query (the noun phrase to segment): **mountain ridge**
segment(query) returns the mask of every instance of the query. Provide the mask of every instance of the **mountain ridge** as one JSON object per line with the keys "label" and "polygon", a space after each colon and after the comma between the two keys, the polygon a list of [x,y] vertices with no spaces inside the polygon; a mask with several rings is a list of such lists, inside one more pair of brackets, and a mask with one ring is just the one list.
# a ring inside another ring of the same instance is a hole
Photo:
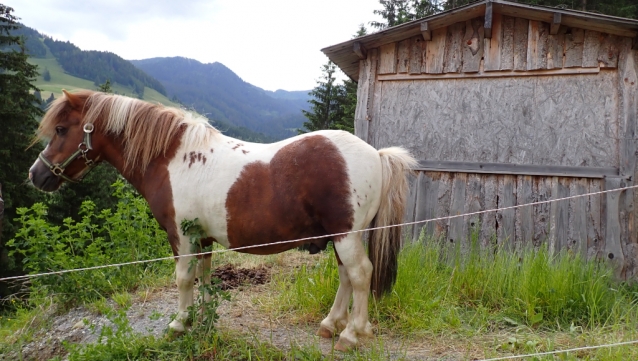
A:
{"label": "mountain ridge", "polygon": [[165,86],[170,98],[176,97],[184,105],[192,107],[211,119],[223,121],[255,130],[279,139],[296,135],[296,129],[301,128],[304,120],[301,109],[307,109],[309,96],[307,91],[297,91],[291,92],[283,90],[271,91],[264,90],[245,81],[224,64],[216,62],[206,64],[193,59],[182,57],[158,57],[138,60],[129,60],[137,67],[160,81]]}

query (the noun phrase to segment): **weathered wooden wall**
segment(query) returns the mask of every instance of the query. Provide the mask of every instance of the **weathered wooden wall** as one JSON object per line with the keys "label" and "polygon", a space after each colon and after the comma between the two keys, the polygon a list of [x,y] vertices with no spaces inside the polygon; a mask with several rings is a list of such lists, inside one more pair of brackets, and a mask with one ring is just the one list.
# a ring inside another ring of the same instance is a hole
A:
{"label": "weathered wooden wall", "polygon": [[385,147],[399,143],[410,150],[419,159],[430,159],[451,161],[515,163],[519,164],[618,167],[618,76],[616,71],[607,71],[597,74],[574,76],[542,76],[526,78],[509,77],[505,78],[433,80],[423,81],[383,81],[374,85],[382,95],[377,110],[369,127],[368,141],[375,147]]}
{"label": "weathered wooden wall", "polygon": [[[631,39],[599,32],[545,23],[495,14],[491,38],[485,38],[481,18],[431,30],[429,42],[418,36],[369,49],[366,59],[360,62],[358,103],[355,122],[356,134],[377,148],[398,145],[408,148],[419,160],[457,162],[465,164],[486,162],[512,166],[596,168],[614,169],[614,173],[589,176],[556,176],[550,172],[499,174],[462,170],[435,171],[422,166],[412,181],[406,221],[423,220],[631,186],[636,178],[638,91],[638,53],[631,49]],[[435,222],[411,227],[409,231],[414,238],[422,231],[466,248],[473,228],[484,246],[499,242],[512,249],[547,242],[553,251],[569,249],[587,256],[607,259],[613,263],[620,277],[633,278],[638,271],[638,238],[635,226],[638,221],[634,206],[638,201],[638,192],[624,191]]]}

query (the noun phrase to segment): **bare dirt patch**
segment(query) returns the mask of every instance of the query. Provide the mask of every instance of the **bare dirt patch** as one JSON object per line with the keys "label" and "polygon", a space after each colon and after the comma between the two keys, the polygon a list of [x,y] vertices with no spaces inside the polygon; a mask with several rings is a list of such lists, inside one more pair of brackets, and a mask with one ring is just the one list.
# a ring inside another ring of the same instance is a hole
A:
{"label": "bare dirt patch", "polygon": [[[324,339],[315,335],[319,321],[303,322],[297,316],[267,311],[263,303],[276,297],[269,283],[273,274],[291,275],[298,266],[316,263],[320,256],[293,251],[274,256],[258,257],[239,255],[232,260],[227,254],[222,260],[224,264],[215,268],[213,275],[222,281],[222,287],[230,292],[231,300],[220,305],[217,312],[220,316],[218,327],[223,332],[259,342],[267,342],[281,349],[289,349],[293,346],[319,348],[326,357],[341,359],[344,355],[332,350],[336,339]],[[66,354],[63,342],[82,344],[96,342],[101,330],[106,326],[113,326],[106,316],[85,307],[77,307],[62,315],[57,315],[53,309],[48,316],[50,326],[35,333],[33,341],[22,346],[20,355],[0,355],[0,360],[40,360]],[[473,347],[471,340],[463,339],[418,338],[408,339],[394,335],[391,330],[379,330],[377,336],[362,346],[367,349],[376,349],[388,359],[427,360],[462,360],[480,358],[483,352]],[[178,293],[176,287],[172,285],[139,292],[133,295],[132,303],[126,312],[131,326],[137,334],[163,337],[172,316],[177,310]],[[112,301],[108,301],[110,307],[119,307]]]}

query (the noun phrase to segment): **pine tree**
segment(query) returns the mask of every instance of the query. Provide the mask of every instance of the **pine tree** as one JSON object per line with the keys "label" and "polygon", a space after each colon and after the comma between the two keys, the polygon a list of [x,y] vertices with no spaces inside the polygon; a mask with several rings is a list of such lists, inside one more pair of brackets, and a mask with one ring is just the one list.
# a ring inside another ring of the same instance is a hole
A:
{"label": "pine tree", "polygon": [[51,80],[51,76],[49,71],[48,68],[45,68],[42,74],[43,78],[43,80],[49,82]]}
{"label": "pine tree", "polygon": [[337,69],[335,64],[330,61],[322,66],[322,76],[317,82],[317,86],[308,94],[313,97],[308,101],[311,105],[310,111],[302,110],[304,116],[309,120],[303,123],[304,129],[297,129],[299,134],[324,129],[335,129],[335,125],[339,122],[343,115],[343,111],[341,105],[345,96],[345,90],[343,86],[336,83],[335,73]]}
{"label": "pine tree", "polygon": [[12,14],[13,9],[0,3],[0,48],[15,47],[11,50],[0,51],[0,129],[0,182],[3,188],[4,210],[4,222],[3,233],[0,237],[0,258],[6,262],[0,262],[0,276],[7,274],[10,262],[3,244],[15,232],[12,221],[16,214],[15,210],[19,207],[29,206],[34,202],[42,199],[42,194],[26,184],[28,170],[42,148],[39,144],[28,148],[38,124],[37,118],[42,115],[42,111],[37,104],[37,98],[30,92],[38,89],[33,84],[38,74],[36,66],[28,63],[24,46],[20,37],[11,35],[11,31],[17,28],[17,18]]}

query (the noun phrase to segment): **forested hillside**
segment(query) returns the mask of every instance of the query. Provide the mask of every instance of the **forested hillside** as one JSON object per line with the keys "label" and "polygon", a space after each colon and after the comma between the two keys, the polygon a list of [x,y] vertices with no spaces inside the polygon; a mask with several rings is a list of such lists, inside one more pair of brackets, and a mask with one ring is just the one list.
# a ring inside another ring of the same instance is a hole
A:
{"label": "forested hillside", "polygon": [[228,68],[220,63],[204,64],[195,60],[178,57],[172,58],[156,58],[132,61],[132,63],[164,84],[171,98],[176,97],[185,105],[193,108],[211,119],[233,124],[257,131],[278,139],[296,135],[296,129],[301,127],[304,118],[300,110],[307,108],[307,92],[289,92],[283,91],[269,92],[245,82]]}
{"label": "forested hillside", "polygon": [[[108,79],[113,83],[126,87],[130,87],[139,98],[143,98],[145,86],[166,96],[166,91],[163,85],[158,81],[137,68],[129,62],[117,55],[110,52],[92,51],[83,51],[70,42],[59,41],[40,33],[36,30],[20,24],[17,29],[12,30],[12,34],[23,38],[27,54],[33,58],[42,59],[52,55],[67,74],[92,81],[95,86],[103,83]],[[17,50],[15,44],[11,47]],[[44,72],[45,68],[39,71]]]}

